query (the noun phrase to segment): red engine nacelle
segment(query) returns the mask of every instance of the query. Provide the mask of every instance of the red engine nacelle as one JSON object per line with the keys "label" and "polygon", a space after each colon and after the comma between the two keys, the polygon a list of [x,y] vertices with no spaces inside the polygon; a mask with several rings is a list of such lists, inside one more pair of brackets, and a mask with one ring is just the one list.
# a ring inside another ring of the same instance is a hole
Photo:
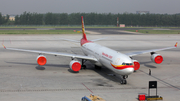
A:
{"label": "red engine nacelle", "polygon": [[163,57],[159,54],[152,54],[151,56],[151,60],[157,64],[158,64],[162,63],[163,59]]}
{"label": "red engine nacelle", "polygon": [[138,70],[140,67],[140,63],[136,60],[132,60],[134,65],[134,70]]}
{"label": "red engine nacelle", "polygon": [[73,72],[77,72],[81,69],[81,65],[79,61],[72,60],[69,65],[71,70],[75,71]]}
{"label": "red engine nacelle", "polygon": [[39,55],[36,60],[39,65],[41,65],[41,66],[46,64],[47,60],[45,56],[41,55]]}

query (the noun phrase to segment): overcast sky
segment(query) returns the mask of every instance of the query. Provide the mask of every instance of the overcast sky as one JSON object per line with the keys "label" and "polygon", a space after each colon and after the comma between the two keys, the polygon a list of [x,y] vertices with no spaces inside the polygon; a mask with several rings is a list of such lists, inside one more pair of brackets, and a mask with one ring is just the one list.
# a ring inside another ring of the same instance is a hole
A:
{"label": "overcast sky", "polygon": [[180,0],[0,0],[0,12],[3,14],[21,14],[26,11],[27,12],[31,12],[31,13],[35,12],[40,13],[45,13],[49,12],[56,13],[72,13],[83,12],[88,13],[92,12],[103,13],[122,13],[126,12],[131,13],[136,13],[136,11],[150,11],[150,13],[157,13],[164,14],[166,13],[171,14],[180,13]]}

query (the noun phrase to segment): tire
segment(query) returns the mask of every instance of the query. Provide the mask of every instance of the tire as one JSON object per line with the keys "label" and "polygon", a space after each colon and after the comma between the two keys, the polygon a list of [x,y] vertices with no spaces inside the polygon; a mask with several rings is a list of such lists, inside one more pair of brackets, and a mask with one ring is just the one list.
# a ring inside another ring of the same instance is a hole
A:
{"label": "tire", "polygon": [[127,84],[127,82],[128,81],[124,80],[124,84]]}
{"label": "tire", "polygon": [[123,84],[127,84],[127,81],[125,80],[121,80],[120,83]]}
{"label": "tire", "polygon": [[82,65],[81,67],[82,69],[86,69],[86,65]]}
{"label": "tire", "polygon": [[120,83],[123,84],[123,80],[121,80]]}

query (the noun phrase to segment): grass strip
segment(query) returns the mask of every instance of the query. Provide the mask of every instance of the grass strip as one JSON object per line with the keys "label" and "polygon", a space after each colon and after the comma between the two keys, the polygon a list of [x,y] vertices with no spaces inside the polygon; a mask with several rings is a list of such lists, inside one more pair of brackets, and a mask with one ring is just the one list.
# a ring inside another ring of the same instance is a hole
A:
{"label": "grass strip", "polygon": [[[82,28],[82,26],[0,26],[0,28]],[[121,27],[111,26],[86,26],[85,24],[85,28],[119,28]]]}
{"label": "grass strip", "polygon": [[[180,34],[180,30],[138,30],[138,33],[151,34]],[[135,30],[127,30],[125,31],[136,32],[136,30]]]}
{"label": "grass strip", "polygon": [[[79,25],[71,25],[73,26],[69,25],[70,26],[66,25],[53,25],[55,26],[51,25],[44,25],[46,26],[40,25],[36,25],[38,26],[34,25],[19,25],[15,26],[17,25],[12,26],[14,25],[11,25],[7,26],[9,25],[5,26],[1,25],[0,28],[80,28],[83,26]],[[133,27],[129,26],[125,27],[119,27],[112,25],[85,25],[85,28],[180,28],[180,27]]]}
{"label": "grass strip", "polygon": [[0,34],[78,34],[78,32],[74,32],[73,30],[0,30]]}

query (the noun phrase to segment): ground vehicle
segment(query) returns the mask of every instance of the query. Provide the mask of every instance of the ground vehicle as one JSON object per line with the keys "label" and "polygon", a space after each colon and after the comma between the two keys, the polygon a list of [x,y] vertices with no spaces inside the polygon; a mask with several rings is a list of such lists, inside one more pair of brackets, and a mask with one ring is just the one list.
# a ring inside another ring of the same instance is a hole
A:
{"label": "ground vehicle", "polygon": [[98,96],[93,95],[91,94],[90,96],[86,96],[82,97],[81,101],[106,101],[104,99]]}

